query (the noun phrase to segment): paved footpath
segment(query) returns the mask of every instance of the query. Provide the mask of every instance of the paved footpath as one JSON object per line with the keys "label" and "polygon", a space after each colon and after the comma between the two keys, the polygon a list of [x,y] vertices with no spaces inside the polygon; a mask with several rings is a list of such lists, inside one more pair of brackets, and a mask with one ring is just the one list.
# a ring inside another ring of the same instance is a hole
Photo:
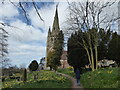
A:
{"label": "paved footpath", "polygon": [[66,77],[70,79],[72,83],[72,84],[71,88],[80,90],[84,90],[83,86],[81,86],[83,85],[77,86],[76,79],[68,75],[60,73],[58,73],[58,74]]}

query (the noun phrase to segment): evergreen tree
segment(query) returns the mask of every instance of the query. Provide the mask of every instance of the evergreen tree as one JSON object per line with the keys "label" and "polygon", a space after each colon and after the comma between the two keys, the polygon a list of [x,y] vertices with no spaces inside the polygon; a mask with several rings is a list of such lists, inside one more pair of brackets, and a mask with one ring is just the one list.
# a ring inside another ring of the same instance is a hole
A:
{"label": "evergreen tree", "polygon": [[30,71],[36,71],[38,69],[38,65],[39,66],[37,61],[35,60],[34,60],[30,63],[29,67]]}
{"label": "evergreen tree", "polygon": [[54,65],[53,61],[54,59],[55,52],[54,51],[50,51],[48,54],[47,59],[47,67],[50,67],[50,70],[52,70]]}
{"label": "evergreen tree", "polygon": [[71,36],[68,40],[68,61],[69,65],[72,65],[70,66],[81,68],[79,67],[84,67],[86,63],[87,65],[88,62],[86,52],[84,48],[82,47],[84,46],[82,46],[78,43],[82,42],[81,38],[80,37],[83,32],[76,32],[76,33],[71,35]]}
{"label": "evergreen tree", "polygon": [[109,44],[108,51],[108,58],[116,61],[119,66],[120,64],[120,37],[119,34],[118,36],[116,32],[112,34],[112,38]]}
{"label": "evergreen tree", "polygon": [[111,31],[109,29],[107,32],[103,29],[100,29],[99,34],[99,38],[98,51],[98,60],[107,59],[108,55],[108,45],[110,41],[111,37]]}

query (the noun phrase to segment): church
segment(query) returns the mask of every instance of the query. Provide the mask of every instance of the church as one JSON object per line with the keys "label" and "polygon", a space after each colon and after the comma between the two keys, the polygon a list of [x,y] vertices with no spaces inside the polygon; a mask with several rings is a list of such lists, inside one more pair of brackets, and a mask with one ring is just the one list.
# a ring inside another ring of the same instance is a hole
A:
{"label": "church", "polygon": [[[60,29],[59,23],[58,12],[58,8],[56,5],[56,9],[53,23],[52,30],[49,28],[48,32],[47,41],[46,56],[46,65],[47,63],[47,56],[49,52],[53,50],[54,44],[54,42],[57,37],[57,36],[61,30]],[[69,67],[69,64],[67,62],[67,51],[63,51],[63,53],[61,57],[61,61],[60,59],[61,64],[60,68],[65,68]],[[65,54],[65,52],[66,52],[66,53]],[[64,57],[63,58],[63,56],[64,56]],[[63,65],[64,64],[66,65]]]}

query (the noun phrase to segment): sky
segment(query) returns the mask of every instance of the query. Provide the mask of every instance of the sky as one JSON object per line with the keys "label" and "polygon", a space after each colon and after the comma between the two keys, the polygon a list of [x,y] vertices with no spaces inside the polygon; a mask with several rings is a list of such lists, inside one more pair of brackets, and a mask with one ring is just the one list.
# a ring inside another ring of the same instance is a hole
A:
{"label": "sky", "polygon": [[[3,6],[0,1],[0,22],[8,23],[9,24],[14,27],[3,26],[1,24],[0,27],[3,27],[9,34],[8,42],[9,46],[8,45],[9,52],[8,56],[12,65],[16,65],[19,67],[23,64],[26,68],[33,60],[37,60],[39,64],[41,58],[46,56],[46,45],[47,35],[49,27],[52,28],[53,21],[55,13],[56,7],[59,1],[58,9],[58,13],[60,26],[60,29],[63,29],[64,23],[66,21],[67,15],[67,11],[68,3],[63,0],[62,1],[58,0],[57,1],[51,0],[48,3],[48,0],[44,0],[44,2],[37,2],[38,7],[39,5],[40,11],[39,9],[40,14],[44,21],[45,22],[41,21],[36,13],[34,8],[30,5],[31,6],[26,6],[28,14],[30,19],[30,23],[28,25],[22,11],[16,7],[17,6],[17,3],[15,3],[15,1],[17,2],[18,0],[14,0],[15,6],[13,5],[9,2],[8,2],[9,0],[6,3],[5,1]],[[70,0],[72,1],[74,0]]]}
{"label": "sky", "polygon": [[[15,6],[8,2],[4,2],[4,5],[1,5],[0,8],[0,18],[2,18],[0,21],[1,22],[8,23],[12,26],[14,26],[15,27],[10,27],[6,26],[3,28],[9,32],[9,36],[8,41],[9,47],[8,45],[9,52],[8,56],[12,65],[17,65],[19,68],[22,64],[23,65],[26,67],[30,64],[32,60],[37,60],[39,64],[41,58],[46,56],[46,45],[47,35],[49,27],[52,27],[54,17],[55,13],[56,5],[59,3],[55,2],[48,2],[42,3],[44,2],[39,2],[37,3],[40,8],[39,12],[40,12],[42,19],[43,17],[44,22],[40,20],[36,13],[34,8],[30,6],[30,8],[28,5],[28,12],[27,10],[30,20],[30,24],[27,24],[26,22],[26,18],[25,20],[24,15],[20,14],[23,13],[15,7]],[[59,17],[60,27],[61,27],[65,19],[65,11],[67,7],[67,3],[60,2],[58,8]],[[1,27],[3,27],[2,25]]]}

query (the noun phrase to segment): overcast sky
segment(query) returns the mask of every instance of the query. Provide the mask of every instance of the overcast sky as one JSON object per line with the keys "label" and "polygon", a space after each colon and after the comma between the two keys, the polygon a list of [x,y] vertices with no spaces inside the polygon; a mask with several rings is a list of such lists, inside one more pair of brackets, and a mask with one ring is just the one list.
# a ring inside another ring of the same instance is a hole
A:
{"label": "overcast sky", "polygon": [[[14,26],[18,28],[9,27],[7,26],[3,28],[9,32],[8,45],[9,43],[9,57],[13,65],[17,65],[18,67],[22,64],[23,64],[27,67],[33,59],[34,60],[38,60],[36,61],[40,62],[40,58],[47,56],[46,55],[46,43],[48,28],[52,26],[55,13],[56,6],[58,3],[58,2],[53,2],[54,0],[51,0],[52,2],[47,2],[49,0],[45,0],[46,2],[39,2],[37,3],[40,8],[39,12],[40,12],[41,15],[45,22],[41,21],[37,15],[34,8],[32,6],[28,6],[28,13],[29,17],[31,20],[30,25],[26,24],[26,20],[22,14],[20,14],[24,12],[22,12],[16,7],[9,2],[4,2],[4,6],[0,1],[0,17],[0,22],[8,23],[12,26]],[[68,3],[63,1],[67,1],[66,0],[62,0],[63,2],[59,2],[59,3],[58,8],[58,12],[59,18],[60,26],[61,30],[63,25],[64,27],[64,22],[67,16],[66,15],[66,11],[68,4]],[[16,0],[15,0],[16,2],[18,1]],[[61,1],[60,0],[56,0],[59,1]],[[4,27],[2,26],[0,26],[0,27]],[[74,0],[70,0],[72,1]]]}

